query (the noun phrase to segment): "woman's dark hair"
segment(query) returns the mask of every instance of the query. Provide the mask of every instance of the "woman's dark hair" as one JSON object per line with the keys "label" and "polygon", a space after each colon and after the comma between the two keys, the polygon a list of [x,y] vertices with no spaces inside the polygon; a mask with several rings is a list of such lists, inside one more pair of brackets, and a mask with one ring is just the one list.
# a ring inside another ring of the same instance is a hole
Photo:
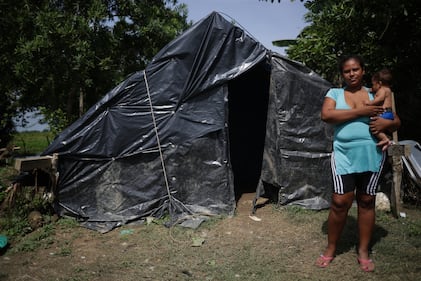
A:
{"label": "woman's dark hair", "polygon": [[342,73],[344,65],[347,61],[352,59],[358,62],[363,70],[365,69],[365,64],[363,58],[359,55],[345,55],[341,57],[340,57],[338,65],[339,69],[339,72]]}

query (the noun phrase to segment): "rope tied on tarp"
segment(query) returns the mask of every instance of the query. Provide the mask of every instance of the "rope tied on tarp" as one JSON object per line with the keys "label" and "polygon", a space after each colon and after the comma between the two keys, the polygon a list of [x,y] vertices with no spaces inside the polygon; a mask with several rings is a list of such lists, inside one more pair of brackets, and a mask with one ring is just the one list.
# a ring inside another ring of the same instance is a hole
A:
{"label": "rope tied on tarp", "polygon": [[143,75],[148,98],[152,120],[157,141],[158,150],[159,152],[162,169],[165,182],[165,188],[166,186],[167,193],[169,200],[169,205],[168,207],[170,215],[171,216],[173,212],[173,208],[177,209],[177,206],[180,206],[186,212],[190,215],[194,213],[186,206],[180,201],[174,197],[170,190],[168,178],[162,150],[162,148],[159,136],[156,120],[150,93],[150,90],[146,73],[146,70],[143,70]]}

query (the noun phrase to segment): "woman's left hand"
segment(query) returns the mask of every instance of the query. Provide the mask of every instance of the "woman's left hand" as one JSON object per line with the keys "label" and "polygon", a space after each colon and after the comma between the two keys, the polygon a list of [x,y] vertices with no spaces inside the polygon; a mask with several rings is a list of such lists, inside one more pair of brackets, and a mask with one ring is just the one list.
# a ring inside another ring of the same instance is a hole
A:
{"label": "woman's left hand", "polygon": [[370,118],[370,122],[369,124],[370,130],[373,134],[377,134],[383,132],[392,132],[396,130],[400,125],[400,121],[396,114],[394,114],[395,116],[395,120],[391,120],[382,118],[383,117],[375,116]]}

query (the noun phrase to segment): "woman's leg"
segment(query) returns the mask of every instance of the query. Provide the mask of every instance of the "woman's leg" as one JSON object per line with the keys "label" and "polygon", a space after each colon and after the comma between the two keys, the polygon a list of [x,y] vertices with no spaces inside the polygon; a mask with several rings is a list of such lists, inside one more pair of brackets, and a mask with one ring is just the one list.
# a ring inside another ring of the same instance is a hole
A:
{"label": "woman's leg", "polygon": [[374,263],[369,257],[369,246],[371,241],[375,223],[375,210],[376,192],[379,178],[382,171],[385,159],[385,153],[383,153],[383,157],[379,172],[362,174],[358,181],[356,195],[358,207],[358,222],[359,234],[358,257],[358,261],[362,270],[367,272],[374,271]]}
{"label": "woman's leg", "polygon": [[369,260],[369,245],[371,240],[374,227],[375,223],[375,195],[369,195],[362,192],[357,191],[358,215],[359,238],[358,255],[359,258],[365,260]]}
{"label": "woman's leg", "polygon": [[344,194],[340,194],[332,193],[332,200],[329,214],[328,219],[328,244],[322,256],[329,257],[333,257],[336,251],[337,243],[341,235],[343,229],[345,225],[349,209],[352,205],[354,197],[354,192],[349,192]]}

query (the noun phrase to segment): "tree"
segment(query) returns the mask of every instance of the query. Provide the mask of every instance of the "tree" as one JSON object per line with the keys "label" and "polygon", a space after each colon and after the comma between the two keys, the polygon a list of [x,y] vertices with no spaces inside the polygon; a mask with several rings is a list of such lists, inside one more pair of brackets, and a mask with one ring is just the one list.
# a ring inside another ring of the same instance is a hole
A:
{"label": "tree", "polygon": [[8,144],[11,139],[14,132],[14,126],[13,121],[12,121],[16,111],[10,98],[6,95],[0,99],[0,115],[1,113],[0,120],[0,148],[4,148]]}
{"label": "tree", "polygon": [[14,86],[19,82],[13,71],[13,66],[16,61],[16,58],[14,52],[16,44],[19,38],[19,32],[10,32],[15,30],[17,22],[21,22],[23,17],[19,17],[19,12],[22,7],[21,2],[9,1],[0,1],[0,30],[1,34],[0,47],[0,91],[1,95],[0,104],[0,148],[4,147],[8,144],[12,137],[14,130],[13,118],[16,114],[16,102],[15,97],[17,94],[18,89]]}
{"label": "tree", "polygon": [[340,83],[337,68],[337,60],[340,55],[353,53],[362,55],[367,63],[367,71],[368,75],[381,68],[387,67],[392,70],[394,77],[394,90],[396,94],[397,111],[402,121],[402,126],[400,130],[400,138],[421,141],[421,132],[413,129],[418,127],[416,123],[421,117],[421,79],[419,75],[421,66],[421,9],[416,0],[391,0],[385,1],[375,0],[371,1],[355,0],[305,0],[305,6],[309,11],[306,15],[306,20],[309,24],[298,36],[294,45],[290,45],[286,52],[289,57],[295,60],[301,61],[328,80],[336,84]]}
{"label": "tree", "polygon": [[110,89],[132,72],[143,69],[157,51],[187,28],[187,11],[185,5],[178,5],[177,0],[145,0],[141,1],[117,0],[55,0],[23,1],[1,0],[0,5],[2,18],[0,27],[7,40],[0,45],[1,62],[0,69],[9,76],[0,78],[1,90],[7,93],[18,102],[19,107],[24,110],[34,107],[43,107],[44,112],[54,117],[57,110],[64,111],[67,122],[72,122],[82,114],[86,108],[92,105]]}

